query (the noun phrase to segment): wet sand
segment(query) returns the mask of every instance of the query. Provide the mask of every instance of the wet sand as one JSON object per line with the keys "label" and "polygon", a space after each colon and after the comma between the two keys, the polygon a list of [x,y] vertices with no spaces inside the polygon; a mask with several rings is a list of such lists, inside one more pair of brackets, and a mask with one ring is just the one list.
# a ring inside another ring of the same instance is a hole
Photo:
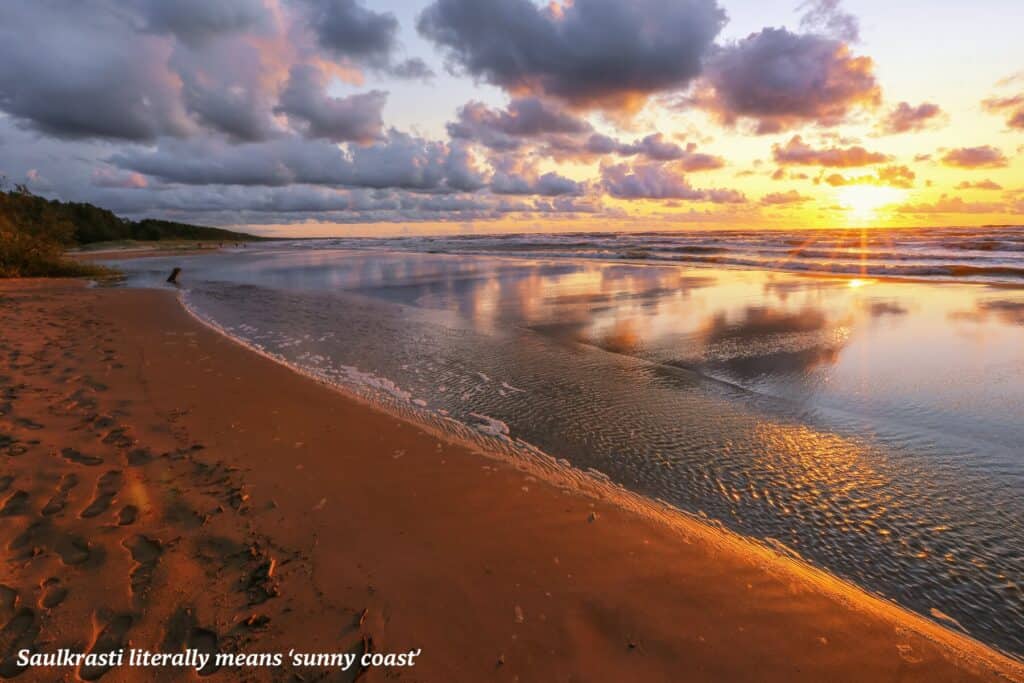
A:
{"label": "wet sand", "polygon": [[[28,646],[43,652],[131,647],[170,652],[191,648],[237,652],[404,652],[423,648],[414,669],[370,669],[360,679],[436,681],[661,680],[1024,680],[1021,666],[956,634],[695,523],[664,524],[606,499],[585,496],[459,446],[371,408],[242,348],[192,319],[169,292],[86,288],[77,282],[0,282],[0,540],[5,556],[0,575],[0,677],[20,674],[10,654]],[[187,670],[121,669],[114,671],[66,669],[22,672],[17,680],[192,680]],[[284,667],[221,669],[212,680],[352,680],[360,673]]]}

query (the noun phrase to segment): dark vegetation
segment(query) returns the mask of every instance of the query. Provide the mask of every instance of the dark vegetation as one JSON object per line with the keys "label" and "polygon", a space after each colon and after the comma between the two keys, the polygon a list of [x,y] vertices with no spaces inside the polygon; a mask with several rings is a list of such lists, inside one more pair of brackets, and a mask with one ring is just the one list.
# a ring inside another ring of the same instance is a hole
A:
{"label": "dark vegetation", "polygon": [[172,240],[189,240],[219,242],[256,241],[259,237],[222,229],[151,219],[134,221],[122,218],[109,211],[87,203],[60,202],[33,195],[23,184],[8,188],[0,178],[0,277],[41,277],[102,276],[111,272],[101,267],[68,259],[64,254],[68,248],[101,242],[120,240],[149,241]]}

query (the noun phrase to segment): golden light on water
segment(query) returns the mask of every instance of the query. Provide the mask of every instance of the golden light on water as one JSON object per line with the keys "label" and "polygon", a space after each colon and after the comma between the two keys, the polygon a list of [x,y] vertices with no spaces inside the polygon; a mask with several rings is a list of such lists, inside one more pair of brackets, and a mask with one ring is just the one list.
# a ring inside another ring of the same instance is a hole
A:
{"label": "golden light on water", "polygon": [[837,189],[837,198],[840,205],[848,211],[848,219],[852,222],[864,223],[877,219],[880,208],[900,203],[906,198],[907,190],[888,186],[872,185],[848,185]]}

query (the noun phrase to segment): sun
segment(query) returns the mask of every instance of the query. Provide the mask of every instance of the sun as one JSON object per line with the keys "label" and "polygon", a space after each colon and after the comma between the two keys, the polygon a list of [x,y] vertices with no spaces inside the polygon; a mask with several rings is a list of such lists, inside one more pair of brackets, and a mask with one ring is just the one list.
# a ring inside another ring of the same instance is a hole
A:
{"label": "sun", "polygon": [[849,185],[837,189],[838,204],[849,211],[847,215],[850,222],[860,222],[871,221],[877,218],[879,210],[883,207],[901,202],[907,196],[907,191],[902,189],[888,186],[870,185]]}

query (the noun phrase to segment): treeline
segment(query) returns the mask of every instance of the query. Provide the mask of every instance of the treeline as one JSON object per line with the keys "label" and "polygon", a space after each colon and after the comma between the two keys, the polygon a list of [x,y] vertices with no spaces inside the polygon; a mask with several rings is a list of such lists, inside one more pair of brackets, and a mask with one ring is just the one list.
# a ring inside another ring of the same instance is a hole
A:
{"label": "treeline", "polygon": [[87,203],[61,202],[34,195],[23,185],[16,185],[11,188],[0,186],[0,277],[56,276],[94,274],[98,268],[69,260],[62,255],[67,248],[99,242],[128,240],[147,241],[172,240],[195,240],[217,242],[235,242],[260,240],[256,236],[217,228],[151,219],[134,221],[122,218],[110,211]]}
{"label": "treeline", "polygon": [[0,192],[0,215],[27,231],[50,231],[67,246],[82,245],[103,241],[132,240],[148,241],[169,240],[250,241],[261,239],[253,235],[217,228],[151,219],[135,221],[122,218],[110,211],[88,203],[63,202],[44,198],[33,194],[24,186],[15,186],[11,189]]}

